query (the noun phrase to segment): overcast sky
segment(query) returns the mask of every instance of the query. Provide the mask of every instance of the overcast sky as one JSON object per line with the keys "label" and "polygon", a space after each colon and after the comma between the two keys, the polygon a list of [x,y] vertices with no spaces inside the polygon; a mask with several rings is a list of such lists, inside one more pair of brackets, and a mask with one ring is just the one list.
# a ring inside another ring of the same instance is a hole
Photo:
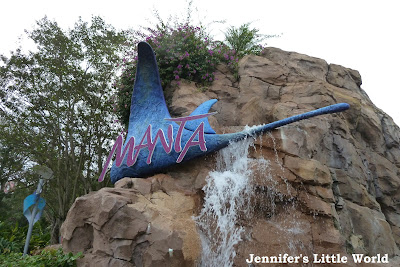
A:
{"label": "overcast sky", "polygon": [[[249,21],[264,34],[282,34],[281,38],[267,40],[268,45],[321,58],[328,62],[358,70],[362,77],[363,83],[361,87],[366,91],[375,105],[387,113],[400,125],[399,99],[400,91],[398,78],[400,57],[400,39],[399,35],[400,15],[400,4],[395,0],[370,1],[366,0],[302,1],[298,0],[248,0],[244,1],[220,0],[194,0],[194,6],[198,8],[194,18],[206,23],[219,20],[226,20],[226,24],[211,24],[212,32],[218,39],[229,25],[238,26]],[[24,36],[24,29],[31,29],[36,21],[47,15],[50,19],[54,19],[63,27],[72,27],[79,16],[89,22],[91,15],[100,15],[109,23],[120,29],[136,28],[140,25],[148,25],[154,18],[152,11],[156,7],[162,17],[166,18],[171,14],[181,14],[185,12],[186,0],[170,0],[166,1],[148,0],[143,1],[127,0],[102,1],[80,0],[59,1],[37,0],[8,1],[1,3],[0,30],[0,53],[5,54],[16,48],[19,36]]]}

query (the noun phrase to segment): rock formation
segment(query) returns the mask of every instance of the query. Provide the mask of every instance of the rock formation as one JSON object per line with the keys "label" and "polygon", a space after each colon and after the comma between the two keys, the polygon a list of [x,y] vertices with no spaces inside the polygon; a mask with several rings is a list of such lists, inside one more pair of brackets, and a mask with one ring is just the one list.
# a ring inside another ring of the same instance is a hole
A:
{"label": "rock formation", "polygon": [[[250,183],[254,186],[253,207],[252,216],[239,220],[246,231],[237,247],[233,266],[245,266],[245,260],[250,254],[261,255],[277,255],[285,253],[292,255],[309,255],[316,253],[351,255],[356,252],[370,255],[389,254],[391,266],[399,266],[400,244],[400,129],[389,116],[375,106],[361,88],[361,76],[357,71],[329,63],[324,60],[275,48],[266,48],[260,56],[246,56],[239,62],[239,82],[225,65],[220,65],[216,74],[217,79],[207,90],[200,90],[194,83],[182,82],[180,86],[172,86],[166,90],[172,116],[189,115],[193,109],[206,100],[213,98],[220,99],[211,111],[219,112],[209,122],[218,133],[234,132],[246,125],[255,125],[280,119],[336,103],[346,102],[351,105],[351,109],[341,114],[326,115],[295,123],[276,130],[255,140],[249,152],[252,158],[263,158],[267,160],[270,176],[266,179],[265,173],[255,171]],[[79,266],[194,266],[199,262],[201,251],[200,239],[193,217],[202,209],[203,187],[209,172],[215,168],[215,157],[211,155],[170,169],[161,174],[145,179],[124,179],[115,184],[115,188],[105,188],[77,199],[70,210],[62,228],[63,246],[66,251],[83,251],[86,257],[79,261]]]}

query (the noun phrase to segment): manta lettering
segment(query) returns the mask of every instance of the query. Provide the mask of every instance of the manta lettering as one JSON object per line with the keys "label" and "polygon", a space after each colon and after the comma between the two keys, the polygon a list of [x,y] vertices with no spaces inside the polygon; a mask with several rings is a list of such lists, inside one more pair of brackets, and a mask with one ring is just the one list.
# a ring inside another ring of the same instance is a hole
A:
{"label": "manta lettering", "polygon": [[[218,150],[229,145],[230,142],[237,142],[250,136],[254,137],[282,126],[301,120],[324,114],[340,112],[349,109],[348,103],[341,103],[325,107],[264,125],[253,127],[245,131],[226,134],[217,134],[210,125],[207,117],[213,114],[208,111],[218,101],[214,99],[206,101],[197,108],[188,117],[172,118],[167,108],[161,84],[155,55],[150,45],[142,41],[138,45],[138,59],[136,77],[131,102],[129,123],[127,136],[123,145],[123,136],[118,137],[110,153],[98,181],[103,180],[112,157],[116,152],[116,159],[111,168],[110,176],[112,184],[125,177],[145,177],[161,171],[170,166],[202,156]],[[141,138],[139,144],[135,146],[136,138]],[[167,139],[164,134],[167,133]]]}

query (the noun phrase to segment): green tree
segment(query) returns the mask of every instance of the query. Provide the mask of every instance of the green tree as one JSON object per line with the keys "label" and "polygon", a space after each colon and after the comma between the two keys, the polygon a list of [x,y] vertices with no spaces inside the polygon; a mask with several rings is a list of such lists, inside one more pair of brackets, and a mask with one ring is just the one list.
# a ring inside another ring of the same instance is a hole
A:
{"label": "green tree", "polygon": [[[19,48],[8,57],[1,56],[0,71],[0,107],[3,112],[2,117],[3,131],[12,133],[12,138],[0,138],[0,145],[16,155],[25,155],[25,169],[38,164],[49,167],[53,172],[55,177],[45,185],[43,196],[47,200],[46,215],[52,226],[52,242],[58,241],[60,227],[71,205],[76,197],[99,188],[97,180],[109,151],[110,145],[120,129],[112,123],[113,118],[111,98],[113,94],[112,89],[118,70],[115,66],[121,59],[127,38],[127,32],[118,31],[99,17],[93,17],[90,23],[78,19],[73,28],[66,30],[61,29],[56,22],[45,17],[37,22],[36,28],[26,34],[36,45],[36,50],[24,54]],[[32,175],[19,180],[19,186],[32,186],[32,192],[37,184],[38,176]]]}
{"label": "green tree", "polygon": [[14,138],[13,133],[7,125],[3,117],[0,114],[0,140],[3,140],[0,143],[0,220],[1,216],[3,207],[2,202],[5,196],[6,183],[17,181],[21,179],[24,173],[24,169],[23,167],[27,162],[26,158],[24,157],[23,153],[16,153],[15,145],[10,141]]}

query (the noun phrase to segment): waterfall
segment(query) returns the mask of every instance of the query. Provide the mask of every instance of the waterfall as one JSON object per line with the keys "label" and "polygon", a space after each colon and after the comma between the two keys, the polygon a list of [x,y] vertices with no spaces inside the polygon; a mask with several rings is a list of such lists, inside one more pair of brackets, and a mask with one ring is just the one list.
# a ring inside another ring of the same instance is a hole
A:
{"label": "waterfall", "polygon": [[251,166],[253,159],[248,158],[248,151],[253,142],[252,138],[248,138],[242,142],[233,143],[226,148],[220,151],[217,157],[217,163],[216,170],[210,172],[207,179],[207,183],[203,189],[205,195],[203,208],[195,220],[199,230],[202,246],[201,266],[209,267],[220,266],[227,267],[231,266],[236,255],[235,246],[241,240],[245,229],[239,225],[238,220],[249,216],[252,208],[249,201],[253,193],[253,189],[250,182],[252,171]]}
{"label": "waterfall", "polygon": [[[203,189],[204,193],[204,203],[199,215],[194,218],[199,231],[202,247],[200,266],[207,267],[229,267],[233,265],[236,254],[235,247],[242,241],[251,240],[252,231],[251,224],[255,214],[262,215],[273,227],[275,231],[289,234],[276,237],[276,241],[282,244],[281,251],[297,255],[312,250],[311,243],[303,243],[300,237],[307,234],[302,230],[308,228],[298,217],[296,198],[292,195],[293,189],[285,177],[285,170],[279,159],[274,137],[269,134],[273,147],[273,157],[269,160],[262,157],[257,158],[249,157],[249,148],[255,149],[262,149],[262,137],[260,137],[259,146],[255,146],[253,137],[239,142],[230,144],[227,148],[220,150],[217,155],[216,169],[210,172],[206,180],[206,184]],[[262,179],[261,184],[257,184],[255,177]],[[282,186],[287,189],[285,195],[282,194]],[[276,166],[273,172],[271,168],[272,163]]]}

